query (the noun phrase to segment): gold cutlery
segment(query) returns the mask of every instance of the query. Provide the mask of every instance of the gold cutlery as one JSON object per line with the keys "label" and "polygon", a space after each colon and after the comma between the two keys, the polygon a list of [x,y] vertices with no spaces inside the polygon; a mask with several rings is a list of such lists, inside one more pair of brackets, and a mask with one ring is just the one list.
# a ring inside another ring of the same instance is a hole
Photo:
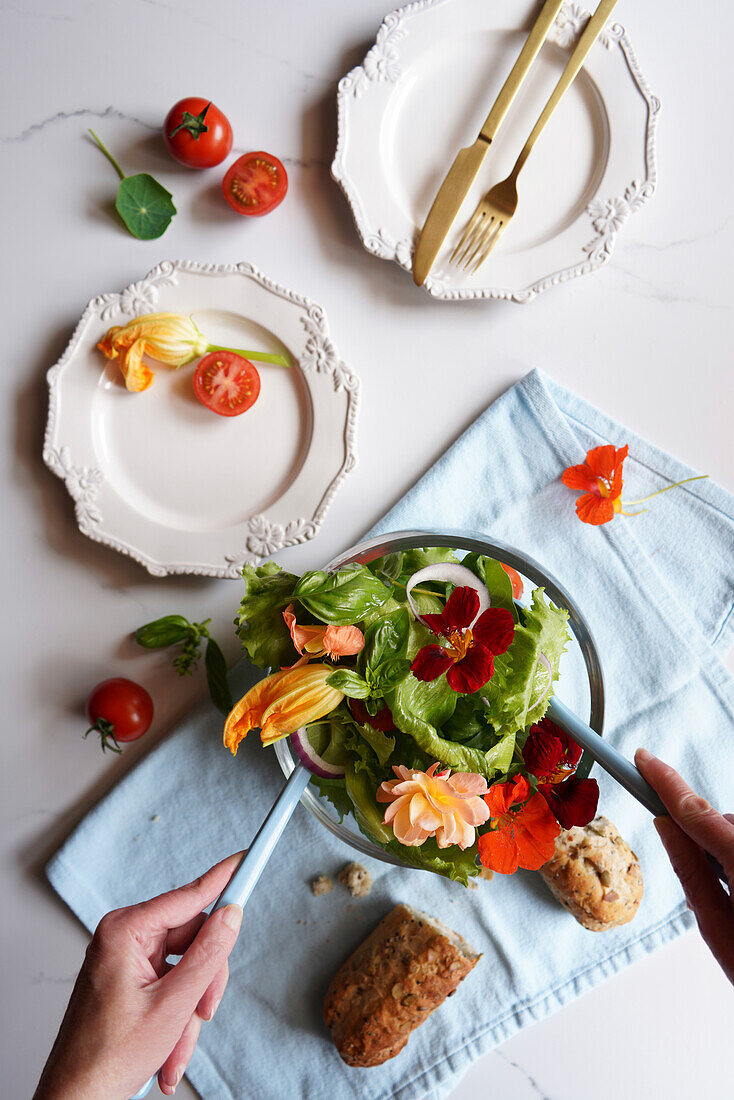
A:
{"label": "gold cutlery", "polygon": [[536,21],[475,142],[459,151],[437,194],[423,227],[413,261],[413,275],[416,285],[422,285],[459,210],[514,97],[522,84],[553,24],[564,0],[546,0]]}
{"label": "gold cutlery", "polygon": [[472,273],[476,272],[494,248],[515,214],[518,204],[517,179],[543,129],[580,70],[588,53],[606,24],[618,0],[602,0],[579,39],[559,80],[519,155],[510,175],[490,190],[479,203],[449,261]]}

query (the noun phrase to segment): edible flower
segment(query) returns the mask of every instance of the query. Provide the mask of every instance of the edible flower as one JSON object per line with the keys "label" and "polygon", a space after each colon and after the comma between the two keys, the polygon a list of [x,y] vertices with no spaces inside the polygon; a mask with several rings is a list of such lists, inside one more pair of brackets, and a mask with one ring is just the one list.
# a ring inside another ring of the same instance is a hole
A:
{"label": "edible flower", "polygon": [[224,731],[224,744],[235,756],[239,744],[252,728],[260,728],[262,745],[268,745],[323,717],[334,709],[343,700],[343,694],[325,682],[334,670],[325,664],[313,664],[303,667],[277,672],[262,679],[248,691],[232,710],[226,720]]}
{"label": "edible flower", "polygon": [[283,618],[291,636],[293,644],[299,655],[299,659],[293,667],[300,667],[314,657],[326,656],[335,661],[340,657],[357,655],[363,648],[365,643],[364,635],[357,627],[350,625],[298,625],[292,603],[283,611]]}
{"label": "edible flower", "polygon": [[441,614],[423,614],[423,621],[435,635],[445,638],[450,645],[426,645],[418,652],[411,666],[412,673],[418,680],[431,682],[446,671],[448,683],[454,691],[461,693],[477,692],[492,676],[494,671],[494,657],[504,653],[512,643],[515,628],[512,614],[504,608],[489,608],[477,617],[480,604],[478,593],[471,587],[458,587],[452,592]]}
{"label": "edible flower", "polygon": [[487,793],[487,782],[480,774],[457,772],[452,776],[448,768],[436,773],[440,765],[437,761],[425,772],[400,765],[392,766],[397,779],[383,782],[378,789],[376,797],[379,803],[389,803],[382,822],[387,825],[391,824],[397,841],[407,846],[421,846],[430,836],[435,836],[439,849],[456,844],[463,850],[472,846],[475,839],[475,827],[486,822],[490,812],[482,797]]}
{"label": "edible flower", "polygon": [[483,866],[503,874],[512,874],[520,867],[536,871],[553,856],[560,828],[542,793],[531,794],[530,784],[525,776],[519,775],[513,779],[494,784],[484,798],[490,813],[490,828],[478,838],[479,857]]}
{"label": "edible flower", "polygon": [[581,749],[565,732],[548,718],[544,718],[531,729],[523,750],[523,759],[528,770],[539,779],[538,788],[554,815],[564,829],[588,824],[595,817],[598,804],[599,790],[597,780],[590,778],[579,778],[573,774],[581,756]]}
{"label": "edible flower", "polygon": [[601,525],[611,520],[621,509],[621,496],[623,485],[623,464],[628,454],[628,445],[618,449],[610,444],[588,450],[585,463],[568,467],[562,475],[562,482],[569,488],[582,491],[582,496],[576,501],[576,513],[582,522],[594,525]]}
{"label": "edible flower", "polygon": [[601,525],[613,519],[616,514],[628,516],[638,515],[648,509],[642,509],[637,512],[627,512],[623,508],[640,504],[674,488],[692,481],[705,479],[708,475],[699,475],[684,479],[637,500],[631,501],[621,501],[623,483],[623,464],[628,454],[628,445],[618,449],[610,444],[591,449],[587,453],[585,463],[568,467],[563,473],[561,480],[568,487],[582,492],[576,503],[576,511],[580,521],[593,525]]}
{"label": "edible flower", "polygon": [[153,371],[142,362],[144,356],[173,367],[179,367],[211,351],[228,350],[244,357],[288,366],[289,362],[284,356],[224,347],[210,343],[197,327],[192,317],[174,313],[143,314],[125,325],[111,327],[96,347],[109,359],[119,359],[119,363],[128,391],[139,392],[147,389],[153,381]]}

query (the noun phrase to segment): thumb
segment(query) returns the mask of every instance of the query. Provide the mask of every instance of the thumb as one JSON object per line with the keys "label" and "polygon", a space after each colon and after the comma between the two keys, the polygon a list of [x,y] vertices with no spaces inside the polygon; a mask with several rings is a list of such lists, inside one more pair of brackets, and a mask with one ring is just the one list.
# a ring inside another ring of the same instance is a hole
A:
{"label": "thumb", "polygon": [[204,993],[224,965],[237,939],[242,920],[243,912],[240,906],[232,904],[214,912],[204,924],[178,963],[158,981],[159,996],[164,1003],[173,1005],[188,1015],[192,1014]]}

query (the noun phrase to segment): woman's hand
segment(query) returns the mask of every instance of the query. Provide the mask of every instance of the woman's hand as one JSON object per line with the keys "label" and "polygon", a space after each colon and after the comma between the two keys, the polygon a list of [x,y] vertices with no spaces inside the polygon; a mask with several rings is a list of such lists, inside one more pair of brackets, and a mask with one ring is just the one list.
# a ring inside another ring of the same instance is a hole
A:
{"label": "woman's hand", "polygon": [[[194,882],[140,904],[113,911],[101,919],[90,944],[56,1040],[33,1100],[101,1100],[129,1100],[156,1071],[163,1094],[171,1095],[188,1064],[197,1041],[202,1022],[213,1018],[228,980],[227,960],[237,938],[242,918],[241,907],[229,905],[208,918],[203,911],[223,890],[243,856],[239,853],[222,861]],[[170,954],[183,956],[175,966],[165,961]]]}
{"label": "woman's hand", "polygon": [[734,893],[734,814],[722,815],[691,789],[672,767],[668,766],[644,749],[637,749],[635,761],[642,775],[658,793],[669,812],[670,817],[656,817],[655,825],[674,869],[682,884],[688,905],[696,917],[701,934],[730,981],[734,984],[734,902],[722,885],[704,853],[708,852],[718,860],[727,875],[730,891]]}

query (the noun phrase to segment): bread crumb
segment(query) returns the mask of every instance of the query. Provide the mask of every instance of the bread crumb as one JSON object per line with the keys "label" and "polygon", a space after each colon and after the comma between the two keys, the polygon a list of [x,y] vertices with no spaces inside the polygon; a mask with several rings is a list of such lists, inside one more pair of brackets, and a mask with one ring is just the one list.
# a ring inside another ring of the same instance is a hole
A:
{"label": "bread crumb", "polygon": [[482,867],[479,873],[479,877],[487,881],[491,881],[493,879],[494,873],[490,868]]}
{"label": "bread crumb", "polygon": [[350,863],[341,870],[338,875],[338,882],[347,887],[353,898],[359,898],[367,896],[371,891],[373,882],[372,877],[368,870],[358,863]]}
{"label": "bread crumb", "polygon": [[333,887],[333,883],[329,876],[323,873],[321,873],[311,881],[311,889],[314,896],[318,897],[329,893]]}
{"label": "bread crumb", "polygon": [[156,813],[156,814],[152,815],[151,819],[151,822],[155,823],[159,821],[160,819],[160,815]]}
{"label": "bread crumb", "polygon": [[478,883],[472,879],[469,879],[467,883],[468,889],[474,890],[478,890]]}

